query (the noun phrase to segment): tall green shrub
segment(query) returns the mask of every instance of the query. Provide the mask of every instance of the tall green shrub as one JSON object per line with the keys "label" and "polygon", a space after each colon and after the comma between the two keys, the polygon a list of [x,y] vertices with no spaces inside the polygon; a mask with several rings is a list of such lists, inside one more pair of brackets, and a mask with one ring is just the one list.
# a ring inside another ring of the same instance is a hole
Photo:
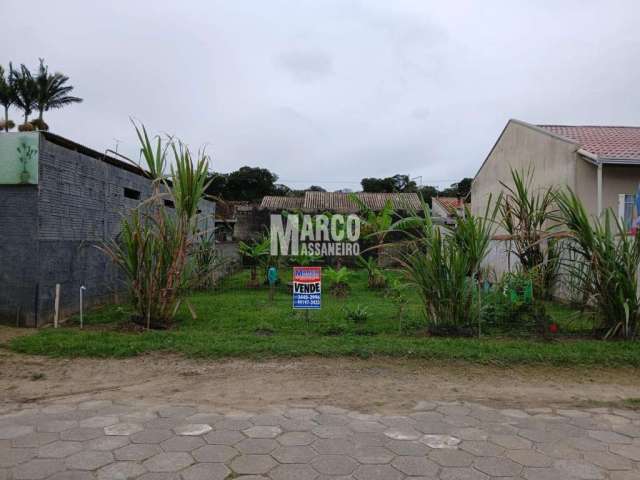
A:
{"label": "tall green shrub", "polygon": [[595,307],[607,338],[616,336],[630,338],[636,336],[640,311],[637,276],[640,259],[640,238],[636,235],[630,235],[625,226],[611,210],[607,209],[601,218],[590,218],[583,204],[573,191],[569,189],[558,193],[557,200],[563,218],[571,236],[570,247],[574,256],[572,262],[565,262],[565,266],[573,277],[575,287],[583,293],[582,298]]}
{"label": "tall green shrub", "polygon": [[479,293],[477,274],[480,264],[488,252],[496,210],[490,211],[489,205],[483,218],[474,217],[467,209],[464,217],[458,219],[457,225],[451,229],[434,224],[428,205],[423,202],[422,212],[416,212],[411,216],[401,220],[394,225],[394,229],[404,231],[408,243],[403,246],[397,259],[407,281],[416,288],[422,301],[424,309],[431,331],[435,333],[458,334],[470,334],[476,329],[479,316],[479,302],[475,301]]}
{"label": "tall green shrub", "polygon": [[551,294],[558,268],[558,252],[556,240],[552,236],[558,225],[558,209],[555,202],[555,188],[549,187],[534,191],[533,184],[533,169],[523,172],[511,169],[512,184],[501,182],[505,192],[500,203],[500,226],[509,235],[507,252],[515,255],[519,261],[519,268],[533,277],[536,281],[536,288],[541,296],[548,298]]}
{"label": "tall green shrub", "polygon": [[[153,195],[122,220],[120,236],[101,247],[123,271],[127,279],[134,309],[139,320],[144,322],[148,328],[169,326],[173,321],[189,279],[187,268],[197,234],[198,203],[204,198],[207,185],[208,157],[201,152],[194,160],[189,149],[171,138],[166,144],[158,136],[154,147],[145,128],[135,126],[141,147],[141,155],[145,158],[148,169],[146,173],[153,185]],[[173,162],[167,175],[167,152],[172,152]],[[166,208],[166,203],[173,205],[172,209]]]}

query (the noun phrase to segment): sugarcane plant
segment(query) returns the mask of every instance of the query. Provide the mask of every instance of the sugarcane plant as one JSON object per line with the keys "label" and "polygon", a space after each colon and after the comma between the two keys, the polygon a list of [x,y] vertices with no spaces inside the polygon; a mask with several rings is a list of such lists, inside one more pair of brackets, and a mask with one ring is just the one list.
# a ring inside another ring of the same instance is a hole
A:
{"label": "sugarcane plant", "polygon": [[637,234],[631,234],[623,222],[609,209],[605,210],[602,216],[590,218],[582,202],[571,189],[557,193],[557,202],[570,235],[571,261],[563,262],[562,266],[568,270],[573,279],[573,284],[582,294],[581,296],[587,304],[593,306],[601,323],[601,330],[605,338],[620,337],[629,339],[636,336],[640,312],[640,300],[638,296],[638,267],[640,263],[640,239]]}
{"label": "sugarcane plant", "polygon": [[[121,268],[127,281],[134,310],[134,320],[150,328],[166,328],[172,324],[179,307],[183,301],[189,280],[188,267],[194,244],[198,237],[198,205],[205,196],[210,158],[203,152],[199,152],[195,159],[187,147],[173,138],[163,140],[160,136],[152,143],[144,126],[134,124],[141,148],[141,155],[145,160],[148,168],[143,172],[152,182],[152,195],[121,221],[121,231],[117,237],[101,246],[102,250]],[[168,154],[172,155],[172,163],[167,172]],[[187,301],[188,308],[195,318],[195,313]],[[168,209],[167,204],[174,206]]]}

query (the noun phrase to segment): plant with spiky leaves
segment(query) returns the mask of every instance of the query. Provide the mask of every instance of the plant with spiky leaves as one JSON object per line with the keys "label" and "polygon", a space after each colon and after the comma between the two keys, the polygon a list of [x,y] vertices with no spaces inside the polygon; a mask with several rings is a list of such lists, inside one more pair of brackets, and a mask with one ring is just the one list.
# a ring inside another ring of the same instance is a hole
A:
{"label": "plant with spiky leaves", "polygon": [[0,105],[2,105],[4,109],[4,120],[2,123],[2,128],[7,132],[16,125],[9,118],[9,108],[15,103],[16,99],[15,79],[13,73],[13,67],[10,62],[8,72],[5,72],[4,68],[0,65]]}
{"label": "plant with spiky leaves", "polygon": [[[145,128],[135,125],[136,131],[147,166],[145,173],[152,181],[153,195],[132,211],[130,216],[122,219],[120,236],[101,247],[125,273],[138,321],[144,322],[147,328],[170,326],[181,303],[189,280],[188,266],[194,243],[198,237],[198,204],[204,198],[207,185],[209,158],[201,151],[195,160],[184,145],[171,138],[165,144],[159,136],[154,145],[150,139]],[[173,162],[167,175],[167,152],[172,152]],[[169,211],[165,206],[165,200],[170,200],[175,207]],[[187,303],[191,313],[195,317],[192,307]]]}
{"label": "plant with spiky leaves", "polygon": [[622,221],[608,208],[600,218],[590,218],[583,204],[571,189],[557,193],[557,202],[571,237],[570,247],[572,261],[562,263],[574,278],[576,288],[582,292],[582,297],[594,306],[603,327],[605,338],[617,336],[625,338],[633,338],[637,333],[640,316],[640,302],[637,275],[640,262],[640,238],[637,234],[631,235]]}

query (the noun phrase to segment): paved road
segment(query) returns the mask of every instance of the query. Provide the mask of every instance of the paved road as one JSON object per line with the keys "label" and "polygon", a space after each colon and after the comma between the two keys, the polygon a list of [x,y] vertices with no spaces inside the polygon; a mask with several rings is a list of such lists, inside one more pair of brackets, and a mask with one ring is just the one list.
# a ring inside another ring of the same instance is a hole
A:
{"label": "paved road", "polygon": [[361,413],[328,406],[297,405],[256,413],[216,411],[208,407],[125,403],[100,400],[77,402],[67,400],[43,405],[7,406],[0,410],[0,479],[86,480],[90,479],[191,480],[241,479],[304,480],[344,479],[371,480],[431,479],[452,480],[525,479],[532,480],[600,479],[621,480],[640,479],[640,412],[602,408],[567,410],[536,409],[522,410],[499,410],[475,404],[421,402],[411,414],[393,416]]}

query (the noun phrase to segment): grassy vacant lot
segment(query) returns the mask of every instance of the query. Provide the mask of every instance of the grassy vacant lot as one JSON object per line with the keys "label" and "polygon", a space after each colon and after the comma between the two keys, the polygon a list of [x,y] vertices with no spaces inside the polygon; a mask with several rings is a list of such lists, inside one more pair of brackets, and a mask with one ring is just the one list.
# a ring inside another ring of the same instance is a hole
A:
{"label": "grassy vacant lot", "polygon": [[[509,338],[486,336],[482,338],[439,338],[424,336],[425,323],[418,298],[412,294],[400,322],[397,308],[383,293],[366,289],[366,273],[358,270],[351,281],[352,293],[345,299],[338,299],[324,293],[322,310],[309,312],[308,317],[291,309],[291,296],[285,284],[279,287],[273,302],[269,302],[267,288],[255,290],[245,288],[248,276],[246,271],[226,279],[218,291],[194,294],[188,298],[199,317],[194,321],[183,307],[174,330],[143,332],[130,328],[129,313],[124,306],[111,306],[87,314],[85,330],[79,330],[75,321],[60,329],[46,328],[35,334],[14,338],[9,347],[18,352],[56,356],[125,357],[152,351],[181,352],[190,356],[210,358],[227,357],[252,357],[320,355],[325,356],[385,356],[511,364],[534,363],[563,365],[640,366],[640,342],[606,342],[578,336],[591,326],[587,318],[561,305],[548,304],[548,310],[563,332],[571,333],[550,342],[533,338]],[[371,316],[364,323],[356,323],[346,318],[346,311],[359,306],[365,307]],[[290,278],[290,272],[285,272],[285,278]]]}

